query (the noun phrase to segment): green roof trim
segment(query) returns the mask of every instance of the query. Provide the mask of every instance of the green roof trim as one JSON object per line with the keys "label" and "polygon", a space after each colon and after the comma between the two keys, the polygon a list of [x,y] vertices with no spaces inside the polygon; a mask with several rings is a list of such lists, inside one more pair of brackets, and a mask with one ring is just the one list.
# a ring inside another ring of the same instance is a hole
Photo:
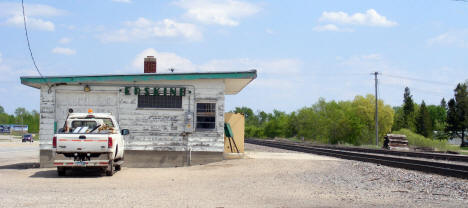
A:
{"label": "green roof trim", "polygon": [[227,72],[211,72],[189,73],[174,73],[156,74],[158,73],[150,74],[133,74],[111,75],[93,75],[71,76],[64,76],[30,77],[28,76],[20,77],[21,83],[26,85],[35,84],[43,84],[50,83],[48,84],[61,83],[83,83],[106,82],[118,81],[129,82],[143,81],[164,80],[185,80],[208,79],[255,79],[257,76],[257,70],[249,70],[251,71]]}

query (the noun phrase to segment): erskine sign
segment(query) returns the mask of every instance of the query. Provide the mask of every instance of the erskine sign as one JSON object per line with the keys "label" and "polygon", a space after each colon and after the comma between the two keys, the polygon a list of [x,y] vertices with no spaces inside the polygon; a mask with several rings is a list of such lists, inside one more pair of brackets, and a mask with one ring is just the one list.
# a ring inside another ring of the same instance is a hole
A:
{"label": "erskine sign", "polygon": [[[159,88],[153,87],[134,87],[127,86],[124,90],[124,94],[127,95],[143,95],[164,96],[185,96],[186,92],[186,88],[182,88],[162,87],[157,87]],[[192,91],[188,91],[189,94]]]}

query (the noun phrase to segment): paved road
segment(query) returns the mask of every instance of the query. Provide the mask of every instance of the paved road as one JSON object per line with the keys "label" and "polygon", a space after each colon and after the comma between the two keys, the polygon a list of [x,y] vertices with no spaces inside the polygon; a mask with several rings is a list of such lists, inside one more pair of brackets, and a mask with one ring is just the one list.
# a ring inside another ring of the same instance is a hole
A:
{"label": "paved road", "polygon": [[0,165],[23,164],[29,163],[30,164],[34,163],[38,163],[39,147],[38,142],[28,143],[23,143],[19,140],[12,142],[7,142],[4,140],[0,140]]}

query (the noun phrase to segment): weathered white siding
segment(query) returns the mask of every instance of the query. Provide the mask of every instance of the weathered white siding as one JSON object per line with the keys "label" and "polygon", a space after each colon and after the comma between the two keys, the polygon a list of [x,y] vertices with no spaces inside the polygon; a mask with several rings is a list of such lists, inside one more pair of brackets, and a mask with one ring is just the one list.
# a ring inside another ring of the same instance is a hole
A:
{"label": "weathered white siding", "polygon": [[[137,109],[137,95],[124,95],[124,87],[129,85],[123,84],[119,86],[90,85],[92,92],[83,92],[83,86],[59,86],[53,87],[49,94],[48,87],[41,88],[41,110],[40,139],[41,149],[51,149],[51,140],[54,132],[54,122],[57,121],[57,128],[61,128],[66,117],[68,109],[72,108],[76,112],[87,112],[87,108],[91,108],[96,112],[109,112],[115,114],[121,129],[130,129],[130,135],[126,136],[126,149],[133,150],[187,151],[190,147],[191,151],[199,151],[222,152],[224,141],[224,82],[220,80],[193,80],[191,81],[163,81],[147,83],[135,83],[130,86],[151,87],[157,86],[164,87],[185,87],[192,92],[185,95],[182,102],[182,109]],[[215,102],[217,107],[216,120],[216,129],[207,131],[195,131],[187,136],[183,136],[185,121],[185,113],[189,111],[194,112],[194,122],[196,117],[196,102]]]}
{"label": "weathered white siding", "polygon": [[46,86],[42,86],[40,90],[40,124],[39,129],[40,149],[44,149],[46,150],[51,149],[53,134],[54,136],[55,109],[55,91],[47,91],[50,89]]}

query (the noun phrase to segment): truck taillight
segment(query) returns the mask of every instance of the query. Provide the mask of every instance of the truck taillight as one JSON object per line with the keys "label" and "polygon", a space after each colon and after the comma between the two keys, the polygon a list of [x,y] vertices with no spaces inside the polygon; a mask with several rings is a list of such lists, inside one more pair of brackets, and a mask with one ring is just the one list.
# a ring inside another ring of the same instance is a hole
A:
{"label": "truck taillight", "polygon": [[55,148],[57,147],[57,139],[54,135],[53,140],[53,145],[52,143],[54,149]]}
{"label": "truck taillight", "polygon": [[108,137],[108,148],[112,148],[113,144],[113,142],[112,137]]}

